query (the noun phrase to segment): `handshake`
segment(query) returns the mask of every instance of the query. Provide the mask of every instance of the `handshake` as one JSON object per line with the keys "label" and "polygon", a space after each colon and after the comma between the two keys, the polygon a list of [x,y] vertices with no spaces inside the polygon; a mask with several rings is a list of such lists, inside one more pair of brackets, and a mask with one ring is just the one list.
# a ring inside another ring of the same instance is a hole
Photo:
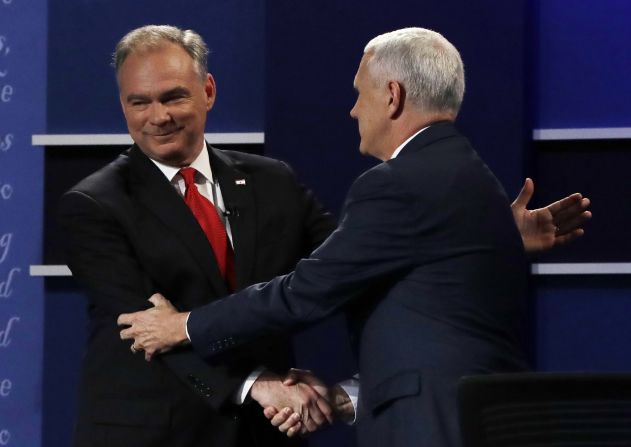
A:
{"label": "handshake", "polygon": [[[355,418],[355,409],[349,396],[340,385],[328,387],[308,370],[291,369],[284,378],[269,371],[265,371],[260,374],[250,389],[250,397],[259,403],[264,410],[265,415],[275,427],[290,437],[299,434],[304,435],[320,428],[336,419],[346,422],[352,422]],[[155,355],[171,350],[173,347],[190,343],[186,334],[186,324],[188,313],[179,313],[167,299],[159,294],[155,294],[148,300],[155,306],[145,311],[119,315],[118,324],[127,327],[121,330],[120,335],[123,340],[132,339],[131,352],[136,353],[144,351],[145,360],[150,361]]]}
{"label": "handshake", "polygon": [[284,378],[270,371],[265,371],[260,374],[250,390],[250,397],[257,402],[264,410],[265,416],[270,420],[271,424],[290,437],[298,434],[303,435],[313,432],[337,419],[346,422],[352,422],[355,417],[355,410],[349,396],[339,384],[328,387],[308,370],[291,369]]}

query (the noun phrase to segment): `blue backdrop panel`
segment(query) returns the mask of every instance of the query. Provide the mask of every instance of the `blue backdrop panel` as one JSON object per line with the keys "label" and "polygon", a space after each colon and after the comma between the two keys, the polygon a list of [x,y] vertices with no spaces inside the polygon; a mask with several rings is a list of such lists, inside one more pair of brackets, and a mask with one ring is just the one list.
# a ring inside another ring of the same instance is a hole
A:
{"label": "blue backdrop panel", "polygon": [[48,133],[127,133],[125,123],[121,112],[113,70],[109,64],[114,47],[120,38],[133,28],[149,24],[169,24],[196,31],[201,34],[211,51],[209,69],[217,81],[218,95],[216,104],[208,119],[207,131],[230,132],[259,132],[263,130],[264,0],[190,0],[183,2],[160,0],[127,1],[123,0],[50,0],[48,55]]}
{"label": "blue backdrop panel", "polygon": [[44,413],[42,420],[42,446],[71,446],[76,410],[77,385],[79,385],[81,362],[88,333],[88,321],[86,313],[86,299],[78,289],[72,278],[47,278],[46,283],[46,301],[55,305],[46,306],[44,334],[44,362],[45,372],[43,382],[43,394],[42,398]]}
{"label": "blue backdrop panel", "polygon": [[[631,3],[625,0],[584,1],[541,0],[536,2],[534,48],[538,60],[533,70],[533,115],[536,128],[629,127],[631,87],[629,82],[631,29],[628,25],[631,14]],[[631,367],[628,345],[629,335],[628,315],[631,311],[631,278],[627,275],[564,275],[555,277],[539,277],[534,280],[536,287],[533,299],[536,321],[534,342],[536,367],[541,370],[628,371]],[[591,199],[594,218],[586,226],[586,234],[581,240],[540,257],[540,261],[563,262],[629,262],[631,247],[627,229],[629,225],[628,199],[631,193],[628,170],[631,159],[631,140],[594,141],[553,141],[539,142],[534,146],[538,204],[544,204],[558,197],[579,190]]]}
{"label": "blue backdrop panel", "polygon": [[29,278],[29,265],[41,263],[43,168],[43,154],[40,149],[31,147],[30,135],[44,128],[45,108],[46,42],[46,1],[0,0],[0,446],[40,446],[42,358],[43,290],[41,280]]}
{"label": "blue backdrop panel", "polygon": [[568,1],[564,0],[538,0],[538,19],[539,26],[537,51],[539,59],[536,75],[536,128],[615,127],[631,127],[631,84],[628,79],[631,72],[631,28],[628,21],[631,16],[631,3],[627,0],[602,0],[597,2],[589,0]]}
{"label": "blue backdrop panel", "polygon": [[536,363],[539,370],[583,370],[606,371],[631,371],[631,356],[629,356],[628,342],[631,338],[631,328],[628,323],[628,318],[631,313],[631,279],[627,274],[615,277],[578,277],[539,278],[536,299],[537,326],[536,331]]}

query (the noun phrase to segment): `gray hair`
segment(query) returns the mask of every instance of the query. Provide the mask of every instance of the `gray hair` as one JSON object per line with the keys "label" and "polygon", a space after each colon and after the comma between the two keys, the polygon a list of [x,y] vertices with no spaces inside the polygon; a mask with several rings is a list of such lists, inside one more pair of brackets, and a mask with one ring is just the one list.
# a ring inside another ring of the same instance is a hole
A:
{"label": "gray hair", "polygon": [[459,52],[452,44],[439,33],[423,28],[405,28],[374,37],[366,46],[363,52],[372,54],[368,66],[373,79],[378,82],[394,80],[402,84],[406,92],[408,100],[420,110],[427,112],[451,112],[457,114],[461,105],[465,89],[464,68]]}
{"label": "gray hair", "polygon": [[138,50],[156,49],[169,42],[180,46],[190,55],[194,62],[196,70],[201,80],[205,80],[207,73],[208,48],[200,35],[192,30],[185,30],[169,25],[148,25],[133,30],[124,36],[118,43],[112,58],[112,63],[118,76],[120,68],[127,57],[132,53]]}

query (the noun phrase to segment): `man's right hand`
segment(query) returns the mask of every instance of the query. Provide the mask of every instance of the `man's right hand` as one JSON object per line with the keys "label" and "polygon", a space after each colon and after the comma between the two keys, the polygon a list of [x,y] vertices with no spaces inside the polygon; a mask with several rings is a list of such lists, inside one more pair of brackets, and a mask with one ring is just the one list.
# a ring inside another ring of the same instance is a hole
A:
{"label": "man's right hand", "polygon": [[[287,433],[290,437],[296,434],[304,434],[315,431],[326,424],[333,422],[333,411],[326,398],[326,386],[322,389],[317,388],[321,382],[313,386],[303,381],[299,381],[287,384],[283,382],[283,377],[265,370],[257,379],[250,390],[250,396],[266,410],[266,415],[273,410],[275,414],[283,415],[283,422],[277,425],[280,430]],[[282,409],[277,413],[276,409]]]}
{"label": "man's right hand", "polygon": [[[299,383],[304,383],[309,385],[323,397],[327,399],[333,410],[334,418],[347,423],[352,423],[355,419],[355,409],[350,398],[344,389],[338,384],[328,388],[310,371],[295,369],[291,369],[283,381],[284,385],[289,386]],[[264,409],[265,416],[270,420],[273,426],[278,427],[281,432],[285,432],[290,436],[297,432],[305,434],[304,428],[300,427],[300,421],[296,414],[289,407],[281,409],[280,411],[273,407],[268,407]]]}

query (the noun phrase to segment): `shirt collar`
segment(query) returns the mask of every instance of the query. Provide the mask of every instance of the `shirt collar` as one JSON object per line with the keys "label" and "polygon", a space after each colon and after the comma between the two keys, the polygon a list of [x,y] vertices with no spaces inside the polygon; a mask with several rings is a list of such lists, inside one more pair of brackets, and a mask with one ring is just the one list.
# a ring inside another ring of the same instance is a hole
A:
{"label": "shirt collar", "polygon": [[400,145],[396,148],[392,155],[390,159],[392,159],[396,158],[405,146],[414,138],[423,131],[427,129],[430,126],[426,126],[415,133],[407,139]]}
{"label": "shirt collar", "polygon": [[[209,154],[207,148],[206,142],[204,141],[202,150],[193,162],[188,166],[197,170],[200,174],[204,176],[208,182],[213,183],[213,177],[209,159]],[[171,183],[181,168],[170,166],[150,158],[150,159],[160,170]]]}

